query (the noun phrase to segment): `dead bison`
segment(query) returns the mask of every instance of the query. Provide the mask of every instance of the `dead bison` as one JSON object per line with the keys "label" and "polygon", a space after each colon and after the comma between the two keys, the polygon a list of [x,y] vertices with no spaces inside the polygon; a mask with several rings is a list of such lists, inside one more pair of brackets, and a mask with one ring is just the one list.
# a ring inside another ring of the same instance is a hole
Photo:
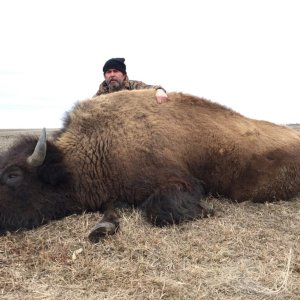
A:
{"label": "dead bison", "polygon": [[202,203],[201,198],[208,193],[221,195],[239,201],[250,200],[258,202],[292,198],[300,191],[300,135],[294,130],[267,122],[249,119],[221,105],[193,96],[180,93],[169,93],[170,101],[162,105],[157,105],[154,91],[148,90],[127,92],[119,92],[80,102],[67,114],[62,130],[51,140],[47,141],[43,132],[39,140],[29,137],[21,139],[10,149],[0,157],[0,229],[4,231],[35,227],[51,219],[59,218],[71,213],[100,210],[104,217],[91,232],[90,239],[96,242],[102,235],[115,233],[119,225],[119,218],[115,208],[115,202],[124,202],[141,208],[152,223],[159,226],[177,223],[207,215],[208,211]]}

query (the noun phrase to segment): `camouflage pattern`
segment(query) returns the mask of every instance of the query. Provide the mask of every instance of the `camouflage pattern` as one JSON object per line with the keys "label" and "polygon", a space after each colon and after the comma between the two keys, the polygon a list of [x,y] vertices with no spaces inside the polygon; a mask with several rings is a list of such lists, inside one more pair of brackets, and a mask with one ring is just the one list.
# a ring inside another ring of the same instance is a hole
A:
{"label": "camouflage pattern", "polygon": [[[164,90],[166,92],[164,88],[158,85],[150,85],[143,83],[145,82],[133,80],[129,80],[127,76],[126,77],[124,81],[124,85],[122,89],[121,87],[121,90],[130,90],[149,89],[156,89],[154,90],[160,89]],[[98,96],[102,94],[107,94],[109,93],[109,89],[105,81],[103,81],[100,85],[98,90],[94,97]]]}

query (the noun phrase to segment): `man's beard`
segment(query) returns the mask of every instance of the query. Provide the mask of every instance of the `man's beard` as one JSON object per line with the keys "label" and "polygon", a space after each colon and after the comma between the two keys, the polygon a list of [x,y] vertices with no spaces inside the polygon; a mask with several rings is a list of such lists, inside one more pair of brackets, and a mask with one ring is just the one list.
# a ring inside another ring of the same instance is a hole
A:
{"label": "man's beard", "polygon": [[118,91],[122,89],[124,85],[124,82],[120,80],[116,79],[114,79],[113,78],[114,82],[111,82],[112,79],[110,79],[107,81],[108,89],[109,87],[109,92],[111,92]]}

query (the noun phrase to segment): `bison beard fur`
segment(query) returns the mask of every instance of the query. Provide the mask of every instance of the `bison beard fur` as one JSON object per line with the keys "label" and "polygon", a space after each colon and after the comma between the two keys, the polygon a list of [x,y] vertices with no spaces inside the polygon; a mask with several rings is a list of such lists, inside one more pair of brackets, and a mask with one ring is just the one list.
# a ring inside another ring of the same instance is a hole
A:
{"label": "bison beard fur", "polygon": [[155,102],[155,90],[140,90],[138,91],[122,91],[79,102],[66,115],[63,127],[50,139],[46,139],[46,133],[43,129],[40,138],[24,137],[17,141],[15,145],[0,155],[0,231],[4,232],[36,227],[50,220],[85,211],[99,211],[103,213],[103,217],[90,232],[89,239],[95,243],[102,237],[116,232],[120,226],[120,217],[116,208],[118,203],[140,208],[151,223],[157,226],[176,224],[195,219],[212,215],[213,211],[202,200],[208,194],[224,196],[238,202],[249,200],[259,202],[290,199],[298,194],[300,189],[300,134],[294,130],[268,122],[249,119],[230,109],[208,100],[181,93],[169,93],[169,102],[159,105]]}

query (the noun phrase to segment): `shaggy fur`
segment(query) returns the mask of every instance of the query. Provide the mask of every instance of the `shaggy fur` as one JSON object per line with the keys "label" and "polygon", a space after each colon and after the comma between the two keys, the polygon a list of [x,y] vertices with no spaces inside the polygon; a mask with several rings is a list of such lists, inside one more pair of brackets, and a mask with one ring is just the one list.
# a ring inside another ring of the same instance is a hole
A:
{"label": "shaggy fur", "polygon": [[99,210],[104,212],[103,222],[112,222],[119,226],[118,215],[114,210],[115,202],[123,202],[141,207],[145,212],[147,217],[153,224],[161,226],[204,216],[211,212],[201,204],[201,198],[208,193],[222,195],[240,202],[247,200],[259,202],[274,200],[286,200],[296,195],[300,189],[300,137],[297,132],[284,126],[279,126],[268,122],[249,119],[219,104],[193,96],[179,93],[169,93],[170,101],[159,106],[155,100],[155,91],[149,90],[117,92],[77,103],[66,116],[63,128],[48,145],[46,158],[42,166],[35,168],[27,166],[26,159],[33,151],[36,141],[22,140],[0,158],[0,229],[7,230],[36,226],[48,220],[83,210]]}

